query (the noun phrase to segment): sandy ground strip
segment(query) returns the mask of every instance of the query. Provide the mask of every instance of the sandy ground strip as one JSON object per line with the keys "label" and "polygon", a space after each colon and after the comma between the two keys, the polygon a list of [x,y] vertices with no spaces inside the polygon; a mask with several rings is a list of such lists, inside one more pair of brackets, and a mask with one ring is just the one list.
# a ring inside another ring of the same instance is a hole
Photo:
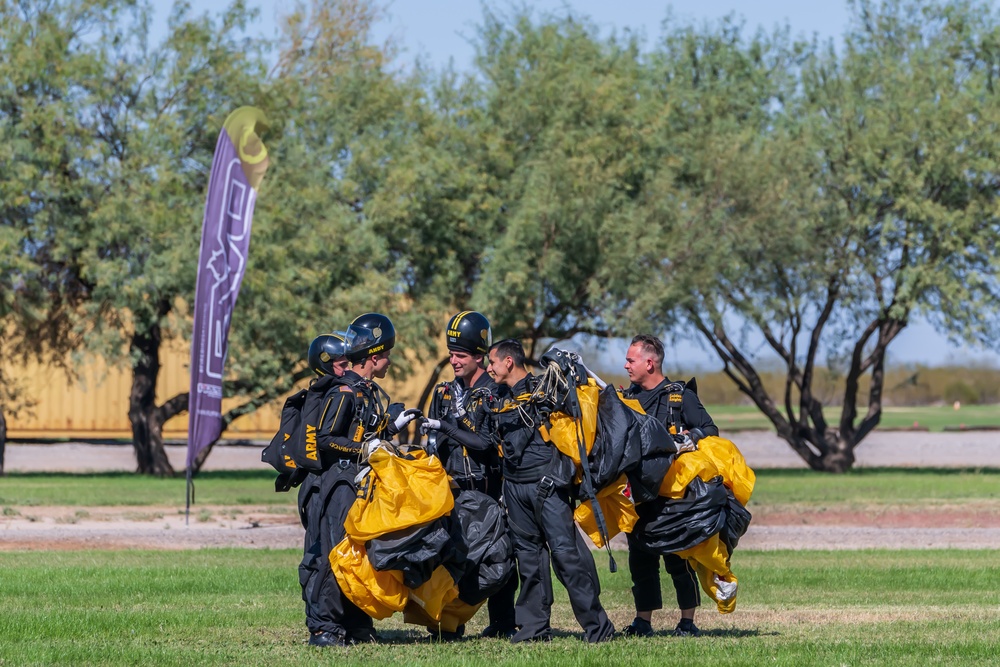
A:
{"label": "sandy ground strip", "polygon": [[[0,517],[0,550],[75,549],[192,549],[216,547],[301,548],[302,530],[290,495],[287,513],[275,513],[273,508],[222,508],[194,506],[188,519],[174,507],[41,507],[21,508]],[[877,513],[858,511],[772,511],[749,504],[755,518],[739,549],[765,550],[786,549],[941,548],[1000,549],[1000,499],[996,503],[928,508],[888,508]],[[869,437],[857,450],[858,467],[1000,467],[1000,432],[931,433],[923,432],[879,432]],[[95,445],[76,443],[44,445],[14,443],[7,446],[6,469],[12,472],[68,472],[133,471],[135,457],[129,445]],[[753,468],[805,468],[804,464],[785,443],[769,432],[743,432],[732,436]],[[259,459],[261,446],[216,446],[209,458],[204,470],[268,469]],[[168,456],[177,471],[184,468],[185,447],[168,446]],[[621,535],[612,544],[625,548]]]}

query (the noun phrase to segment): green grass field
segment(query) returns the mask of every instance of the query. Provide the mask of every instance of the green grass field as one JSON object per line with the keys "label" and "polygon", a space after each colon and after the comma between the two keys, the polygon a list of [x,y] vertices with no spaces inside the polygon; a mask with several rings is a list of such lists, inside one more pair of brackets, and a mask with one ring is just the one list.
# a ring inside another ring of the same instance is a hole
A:
{"label": "green grass field", "polygon": [[[956,430],[961,428],[980,427],[993,427],[1000,428],[1000,405],[967,405],[956,411],[952,406],[938,406],[899,407],[884,407],[878,429],[893,430],[917,428],[933,431]],[[773,430],[773,424],[754,406],[707,406],[713,418],[722,432],[745,430]],[[825,408],[824,413],[830,423],[834,424],[840,419],[840,408]],[[859,405],[859,415],[864,415],[868,408]]]}
{"label": "green grass field", "polygon": [[[674,615],[663,612],[653,620],[660,633],[652,640],[632,639],[591,647],[581,641],[563,590],[558,588],[553,618],[557,639],[549,645],[513,646],[501,640],[470,639],[458,644],[427,644],[422,629],[404,625],[395,618],[376,623],[389,644],[341,649],[314,649],[306,646],[296,573],[296,551],[208,550],[181,552],[93,552],[0,553],[0,665],[265,665],[459,665],[502,664],[542,666],[555,665],[867,665],[992,665],[1000,649],[1000,570],[993,551],[736,552],[733,564],[741,583],[737,612],[723,617],[706,605],[698,616],[705,633],[701,638],[675,638],[666,634]],[[632,618],[628,572],[608,573],[604,556],[597,554],[605,605],[617,627],[627,624]],[[480,631],[484,620],[479,615],[469,624],[470,635]]]}
{"label": "green grass field", "polygon": [[[297,550],[208,549],[195,551],[86,551],[0,552],[0,665],[355,665],[602,665],[820,665],[839,666],[988,665],[1000,654],[1000,575],[996,551],[736,551],[731,564],[741,583],[737,612],[722,617],[708,599],[697,617],[705,636],[681,639],[668,635],[677,612],[660,612],[653,621],[659,635],[651,640],[620,640],[593,648],[582,642],[563,590],[557,586],[553,620],[557,638],[551,645],[513,646],[503,641],[471,639],[458,644],[428,644],[423,629],[404,625],[398,617],[376,623],[389,644],[331,650],[304,646],[306,635],[296,569],[301,554]],[[752,506],[824,508],[882,505],[995,504],[1000,500],[1000,469],[864,469],[837,476],[802,470],[759,470]],[[38,505],[120,506],[161,505],[184,509],[184,479],[149,479],[127,474],[69,475],[13,474],[0,480],[0,501],[4,514],[23,513]],[[261,505],[278,512],[294,512],[295,494],[274,494],[269,472],[207,472],[198,478],[197,506]],[[594,553],[602,577],[602,601],[619,629],[633,616],[626,554],[616,554],[621,571],[611,575],[604,552]],[[468,624],[470,637],[483,628],[485,612]]]}

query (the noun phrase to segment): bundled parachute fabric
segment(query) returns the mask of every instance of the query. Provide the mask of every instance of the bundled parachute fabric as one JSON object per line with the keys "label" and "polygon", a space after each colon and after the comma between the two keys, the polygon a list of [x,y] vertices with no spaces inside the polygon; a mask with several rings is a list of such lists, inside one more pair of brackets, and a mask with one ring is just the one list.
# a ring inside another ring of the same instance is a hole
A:
{"label": "bundled parachute fabric", "polygon": [[445,605],[459,595],[455,582],[464,574],[466,567],[464,543],[455,534],[449,514],[455,506],[450,481],[439,460],[420,450],[400,452],[386,442],[375,444],[367,459],[368,467],[359,485],[358,496],[345,521],[346,538],[330,557],[331,567],[346,597],[375,618],[384,618],[415,603],[432,617],[440,617]]}
{"label": "bundled parachute fabric", "polygon": [[643,549],[658,554],[675,553],[689,560],[698,574],[703,590],[716,601],[720,613],[730,613],[736,606],[737,579],[730,569],[730,556],[750,524],[751,516],[745,505],[749,500],[755,483],[755,475],[734,443],[721,437],[709,436],[698,441],[698,449],[678,455],[660,485],[660,499],[639,508],[640,518],[633,530],[633,534]]}
{"label": "bundled parachute fabric", "polygon": [[698,448],[697,452],[711,460],[722,477],[726,487],[731,490],[735,498],[744,507],[749,501],[755,485],[755,473],[747,464],[745,459],[740,451],[734,443],[718,436],[708,436],[698,441]]}
{"label": "bundled parachute fabric", "polygon": [[460,600],[468,605],[477,605],[501,589],[514,572],[513,544],[507,529],[506,518],[502,507],[490,496],[475,490],[465,490],[458,495],[454,513],[467,554],[468,570],[458,583]]}
{"label": "bundled parachute fabric", "polygon": [[[657,497],[661,481],[672,463],[677,452],[676,444],[661,422],[633,409],[624,402],[611,386],[600,391],[591,379],[588,384],[576,388],[582,412],[581,427],[587,454],[588,464],[596,491],[614,484],[621,474],[626,474],[632,487],[633,498],[637,504]],[[580,458],[575,419],[563,411],[551,413],[548,435],[555,446],[580,466]]]}
{"label": "bundled parachute fabric", "polygon": [[359,485],[358,496],[344,524],[347,536],[330,557],[331,565],[345,595],[374,618],[385,618],[397,611],[404,611],[404,621],[454,632],[457,626],[468,621],[487,597],[501,588],[513,572],[513,550],[502,509],[492,498],[476,491],[462,491],[456,500],[447,475],[439,459],[427,455],[423,450],[399,451],[386,443],[379,443],[368,456],[369,467]]}
{"label": "bundled parachute fabric", "polygon": [[[466,572],[457,582],[457,597],[446,596],[440,611],[422,601],[421,592],[414,591],[404,611],[404,621],[447,632],[456,632],[458,627],[471,619],[489,596],[499,591],[514,573],[513,545],[507,529],[504,513],[499,504],[488,495],[474,490],[464,490],[456,498],[455,509],[449,518],[457,529],[457,539],[466,553]],[[455,569],[446,567],[453,576]]]}
{"label": "bundled parachute fabric", "polygon": [[409,590],[404,586],[402,574],[397,572],[379,572],[372,567],[368,559],[364,545],[356,543],[349,537],[345,537],[333,550],[329,558],[333,572],[345,596],[366,613],[374,619],[384,619],[404,609],[409,599]]}
{"label": "bundled parachute fabric", "polygon": [[692,563],[703,589],[716,603],[720,613],[730,613],[735,610],[738,581],[730,569],[730,556],[731,552],[717,534],[694,547],[676,553]]}
{"label": "bundled parachute fabric", "polygon": [[[683,498],[660,497],[637,507],[639,518],[632,532],[644,550],[659,554],[675,553],[693,547],[717,533],[725,526],[729,495],[719,476],[706,482],[696,476],[687,486]],[[683,459],[685,454],[677,458]]]}
{"label": "bundled parachute fabric", "polygon": [[[632,421],[640,449],[639,459],[635,466],[625,471],[630,483],[632,498],[636,504],[650,501],[658,497],[661,481],[676,459],[678,451],[676,443],[664,425],[655,418],[640,412],[634,411],[626,407],[628,418]],[[614,399],[621,401],[617,393],[613,393]],[[608,403],[612,404],[612,400],[609,395]]]}
{"label": "bundled parachute fabric", "polygon": [[456,632],[459,626],[469,621],[483,603],[469,605],[461,601],[456,594],[456,588],[452,585],[448,586],[449,582],[453,583],[446,570],[442,568],[419,590],[414,592],[404,610],[404,622],[426,627],[430,630],[437,630],[449,632]]}
{"label": "bundled parachute fabric", "polygon": [[[608,540],[621,532],[629,533],[638,519],[634,503],[629,494],[629,486],[626,476],[622,475],[612,484],[599,491],[597,495],[597,500],[607,520]],[[593,510],[591,500],[586,500],[577,507],[574,513],[574,519],[590,538],[597,548],[603,548],[605,543],[601,536]]]}
{"label": "bundled parachute fabric", "polygon": [[415,450],[403,455],[397,454],[386,447],[379,447],[370,454],[368,461],[369,471],[359,486],[358,499],[352,507],[345,521],[345,532],[360,544],[391,532],[426,524],[451,512],[454,502],[447,474],[437,458],[428,456],[423,450]]}
{"label": "bundled parachute fabric", "polygon": [[460,579],[466,568],[466,549],[458,522],[449,517],[441,517],[427,524],[390,532],[367,542],[368,558],[374,568],[380,571],[389,570],[402,572],[404,584],[409,588],[416,589],[429,580],[438,566],[447,563],[454,579]]}
{"label": "bundled parachute fabric", "polygon": [[[632,498],[636,503],[656,499],[660,483],[676,454],[676,444],[661,423],[628,407],[612,387],[599,388],[576,353],[552,348],[539,360],[546,367],[534,390],[528,395],[518,397],[514,405],[505,405],[503,410],[531,405],[544,422],[539,429],[543,437],[576,465],[575,482],[578,486],[577,494],[583,501],[595,501],[601,491],[614,484],[624,474],[632,488]],[[610,551],[608,523],[601,502],[589,502],[598,541],[608,549],[610,570],[614,572],[617,568]]]}
{"label": "bundled parachute fabric", "polygon": [[[581,463],[580,452],[577,439],[578,435],[577,420],[565,412],[557,411],[550,414],[548,430],[550,439],[555,446],[578,465]],[[576,391],[582,414],[580,422],[587,455],[589,456],[594,445],[598,418],[598,408],[600,391],[593,380],[589,380],[587,385],[577,387]]]}
{"label": "bundled parachute fabric", "polygon": [[423,584],[410,592],[409,600],[404,610],[404,621],[432,627],[442,623],[445,607],[457,598],[458,592],[454,579],[448,569],[442,565],[435,569],[431,577]]}

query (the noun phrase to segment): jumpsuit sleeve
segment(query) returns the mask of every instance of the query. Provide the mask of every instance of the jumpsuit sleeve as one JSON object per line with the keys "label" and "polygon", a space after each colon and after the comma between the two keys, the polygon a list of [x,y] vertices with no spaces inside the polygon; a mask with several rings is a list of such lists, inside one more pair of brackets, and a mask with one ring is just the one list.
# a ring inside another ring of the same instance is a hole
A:
{"label": "jumpsuit sleeve", "polygon": [[685,390],[683,394],[681,409],[682,419],[688,430],[698,428],[707,436],[719,436],[719,430],[697,395],[693,391]]}
{"label": "jumpsuit sleeve", "polygon": [[488,451],[492,446],[492,441],[472,430],[473,426],[467,417],[457,422],[453,419],[441,419],[441,431],[451,439],[468,449],[476,451]]}

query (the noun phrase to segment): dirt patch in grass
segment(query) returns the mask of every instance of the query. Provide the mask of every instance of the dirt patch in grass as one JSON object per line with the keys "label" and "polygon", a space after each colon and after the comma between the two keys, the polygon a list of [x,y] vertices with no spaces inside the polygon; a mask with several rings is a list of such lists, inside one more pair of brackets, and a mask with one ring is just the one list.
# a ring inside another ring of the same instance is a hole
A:
{"label": "dirt patch in grass", "polygon": [[798,525],[890,528],[1000,528],[1000,503],[966,505],[903,507],[883,506],[845,509],[837,508],[824,508],[812,509],[780,507],[752,507],[754,524],[760,526],[794,526]]}

